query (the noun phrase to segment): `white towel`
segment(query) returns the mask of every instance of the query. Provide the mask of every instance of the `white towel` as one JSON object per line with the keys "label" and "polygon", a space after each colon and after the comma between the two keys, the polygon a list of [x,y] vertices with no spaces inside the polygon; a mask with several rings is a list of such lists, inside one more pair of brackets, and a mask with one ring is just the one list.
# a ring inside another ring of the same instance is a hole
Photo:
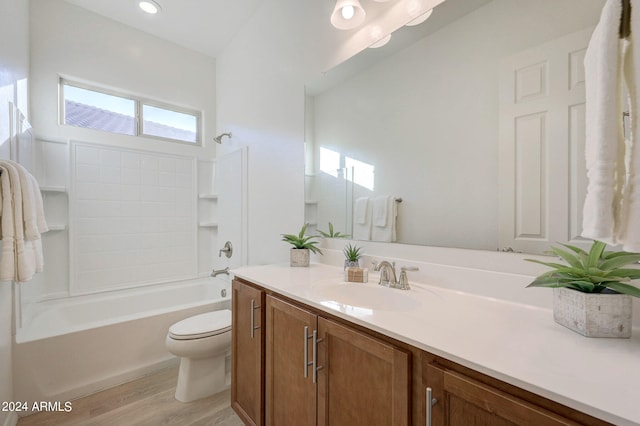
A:
{"label": "white towel", "polygon": [[396,241],[396,229],[397,207],[394,197],[388,196],[375,197],[373,204],[373,221],[375,226],[372,227],[371,239],[374,241],[391,242]]}
{"label": "white towel", "polygon": [[42,208],[42,200],[37,183],[31,174],[19,164],[11,161],[0,161],[2,192],[2,214],[0,218],[2,231],[2,253],[0,259],[0,280],[12,280],[18,282],[23,282],[32,279],[35,273],[43,271],[43,262],[42,243],[40,233],[48,231]]}
{"label": "white towel", "polygon": [[[637,86],[640,82],[640,25],[636,25],[636,31],[631,31],[629,46],[624,57],[624,77],[629,96],[630,139],[625,145],[625,155],[624,164],[626,169],[625,184],[622,196],[622,201],[619,224],[617,231],[618,242],[623,244],[623,249],[627,251],[640,252],[640,154],[638,146],[640,142],[640,119],[637,115],[640,111],[640,100],[638,94]],[[640,23],[640,2],[635,1],[631,9],[631,24]]]}
{"label": "white towel", "polygon": [[619,39],[619,28],[622,8],[620,0],[608,0],[604,6],[600,20],[594,31],[585,55],[586,105],[586,140],[585,150],[587,174],[589,180],[583,210],[583,237],[600,240],[612,244],[616,244],[616,224],[621,202],[624,172],[624,162],[619,155],[619,147],[623,145],[622,112],[622,66],[625,42]]}
{"label": "white towel", "polygon": [[371,204],[368,197],[361,197],[356,200],[354,207],[353,239],[358,240],[371,240],[371,214],[370,210]]}
{"label": "white towel", "polygon": [[354,212],[354,222],[357,224],[366,224],[367,222],[368,211],[369,203],[369,197],[360,197],[355,201]]}
{"label": "white towel", "polygon": [[373,219],[373,225],[377,227],[383,227],[387,226],[388,213],[391,211],[389,207],[389,203],[391,198],[390,196],[379,196],[374,198],[373,203],[372,213]]}
{"label": "white towel", "polygon": [[0,162],[0,190],[2,194],[2,214],[0,217],[0,228],[2,232],[0,243],[0,281],[11,281],[15,279],[15,238],[13,208],[13,202],[11,182],[8,170]]}

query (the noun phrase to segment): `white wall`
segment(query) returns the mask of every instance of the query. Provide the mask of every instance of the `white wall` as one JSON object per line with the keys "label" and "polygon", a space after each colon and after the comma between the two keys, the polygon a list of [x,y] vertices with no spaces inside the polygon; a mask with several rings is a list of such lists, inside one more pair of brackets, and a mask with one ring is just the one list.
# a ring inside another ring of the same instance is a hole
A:
{"label": "white wall", "polygon": [[[215,156],[215,143],[211,140],[215,134],[215,63],[214,59],[167,42],[156,37],[100,16],[61,0],[31,0],[31,76],[32,122],[37,136],[55,139],[72,139],[196,156]],[[58,80],[60,76],[96,84],[159,101],[203,111],[204,133],[205,149],[176,143],[160,142],[156,140],[101,132],[58,124]]]}
{"label": "white wall", "polygon": [[[315,97],[315,143],[375,166],[375,195],[390,195],[403,198],[398,221],[398,241],[414,244],[496,250],[498,246],[498,171],[499,73],[501,61],[511,55],[597,23],[603,1],[561,0],[523,1],[495,0],[349,80]],[[331,219],[319,216],[320,226]]]}
{"label": "white wall", "polygon": [[329,24],[330,2],[312,2],[293,0],[265,0],[252,18],[217,59],[217,123],[219,131],[232,131],[234,137],[223,145],[222,149],[231,149],[235,146],[248,146],[248,262],[253,264],[283,261],[288,258],[288,244],[280,242],[280,233],[297,232],[303,224],[304,206],[304,83],[317,76],[331,62],[334,52],[331,47],[337,37],[342,36]]}
{"label": "white wall", "polygon": [[[8,102],[15,104],[28,116],[27,89],[29,70],[29,57],[28,53],[29,33],[28,1],[20,0],[0,0],[0,61],[0,158],[5,159],[9,157],[8,141],[10,137],[9,130],[9,117]],[[0,282],[0,401],[13,401],[12,358],[12,342],[13,304],[12,283]],[[0,425],[14,424],[17,419],[13,413],[0,411]]]}

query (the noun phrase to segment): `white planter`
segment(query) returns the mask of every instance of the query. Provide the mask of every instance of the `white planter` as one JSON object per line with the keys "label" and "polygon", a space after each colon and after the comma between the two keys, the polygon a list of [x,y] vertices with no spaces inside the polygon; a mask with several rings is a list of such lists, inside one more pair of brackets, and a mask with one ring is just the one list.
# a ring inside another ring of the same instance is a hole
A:
{"label": "white planter", "polygon": [[554,320],[560,324],[587,337],[630,338],[632,329],[631,321],[632,317],[632,297],[624,294],[607,294],[585,293],[565,288],[554,288]]}
{"label": "white planter", "polygon": [[299,249],[292,248],[290,251],[290,266],[295,267],[309,267],[310,257],[309,249]]}

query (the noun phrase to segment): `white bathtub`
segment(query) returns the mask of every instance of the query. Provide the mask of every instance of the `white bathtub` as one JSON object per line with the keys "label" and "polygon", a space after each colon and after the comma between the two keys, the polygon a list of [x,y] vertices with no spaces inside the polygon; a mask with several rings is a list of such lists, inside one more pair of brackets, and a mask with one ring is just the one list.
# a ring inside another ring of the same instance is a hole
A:
{"label": "white bathtub", "polygon": [[39,303],[24,309],[22,327],[17,330],[14,351],[14,368],[15,398],[24,401],[65,401],[125,382],[173,364],[179,360],[166,350],[164,341],[169,326],[180,320],[196,314],[222,309],[230,309],[231,285],[228,275],[127,290]]}

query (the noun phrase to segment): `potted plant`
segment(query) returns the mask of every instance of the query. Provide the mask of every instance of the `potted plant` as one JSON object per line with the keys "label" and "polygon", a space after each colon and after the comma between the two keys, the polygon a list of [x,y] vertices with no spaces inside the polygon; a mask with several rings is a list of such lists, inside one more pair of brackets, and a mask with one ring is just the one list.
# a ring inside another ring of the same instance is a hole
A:
{"label": "potted plant", "polygon": [[359,259],[361,256],[361,247],[356,246],[349,243],[344,247],[343,252],[345,256],[344,269],[348,267],[359,267]]}
{"label": "potted plant", "polygon": [[309,266],[310,255],[310,251],[316,254],[322,254],[321,250],[315,245],[319,242],[314,240],[319,236],[306,236],[305,233],[309,224],[304,224],[297,235],[291,234],[282,234],[282,240],[294,246],[290,251],[290,265],[293,267],[305,267]]}
{"label": "potted plant", "polygon": [[594,241],[588,253],[580,248],[563,244],[568,250],[552,247],[551,252],[564,260],[567,264],[562,264],[531,259],[526,260],[548,266],[551,270],[537,277],[528,287],[554,287],[554,321],[588,337],[617,337],[628,338],[631,334],[631,323],[632,301],[631,296],[640,297],[640,288],[630,284],[631,280],[640,278],[640,269],[623,267],[640,261],[640,254],[621,251],[605,251],[606,243]]}
{"label": "potted plant", "polygon": [[325,238],[347,238],[350,236],[349,235],[338,232],[338,231],[334,232],[334,228],[332,223],[328,221],[328,232],[326,232],[321,230],[317,230],[317,231],[320,235],[321,236]]}

